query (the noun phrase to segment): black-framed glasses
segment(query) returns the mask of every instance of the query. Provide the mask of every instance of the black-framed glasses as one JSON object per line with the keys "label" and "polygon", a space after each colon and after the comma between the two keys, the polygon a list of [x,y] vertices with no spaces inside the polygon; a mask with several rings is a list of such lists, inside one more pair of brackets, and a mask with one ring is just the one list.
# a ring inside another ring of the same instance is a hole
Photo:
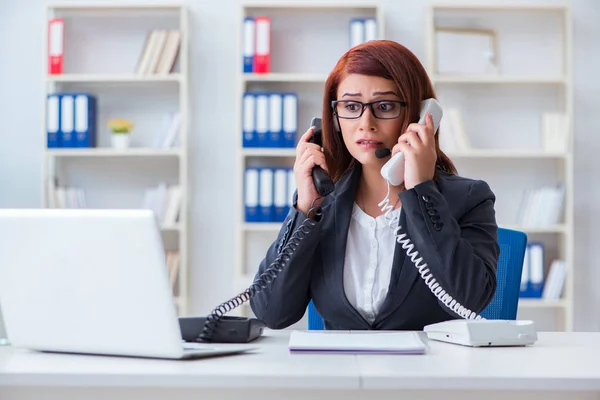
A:
{"label": "black-framed glasses", "polygon": [[356,119],[361,117],[366,107],[369,107],[373,116],[379,119],[394,119],[399,117],[403,108],[407,106],[406,102],[394,100],[381,100],[365,103],[353,100],[335,100],[330,103],[337,117],[347,119]]}

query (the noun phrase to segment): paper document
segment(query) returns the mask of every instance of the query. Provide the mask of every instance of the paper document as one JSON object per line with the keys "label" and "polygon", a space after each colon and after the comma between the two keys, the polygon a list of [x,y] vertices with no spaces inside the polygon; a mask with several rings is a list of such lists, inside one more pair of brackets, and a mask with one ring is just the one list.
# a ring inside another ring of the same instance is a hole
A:
{"label": "paper document", "polygon": [[356,331],[344,332],[322,331],[293,331],[290,336],[289,347],[290,351],[323,352],[365,353],[386,354],[424,354],[426,351],[426,346],[420,337],[417,332],[368,332]]}

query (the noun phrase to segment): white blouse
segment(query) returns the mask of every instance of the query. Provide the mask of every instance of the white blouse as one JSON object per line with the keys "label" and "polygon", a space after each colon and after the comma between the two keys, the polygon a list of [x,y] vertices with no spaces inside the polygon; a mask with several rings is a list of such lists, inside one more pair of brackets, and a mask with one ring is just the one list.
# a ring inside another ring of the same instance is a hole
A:
{"label": "white blouse", "polygon": [[[373,323],[386,297],[389,288],[395,245],[393,230],[388,226],[388,219],[383,215],[373,218],[366,213],[354,202],[346,246],[343,280],[345,294],[350,303],[369,323]],[[390,217],[397,217],[401,208],[391,211]]]}

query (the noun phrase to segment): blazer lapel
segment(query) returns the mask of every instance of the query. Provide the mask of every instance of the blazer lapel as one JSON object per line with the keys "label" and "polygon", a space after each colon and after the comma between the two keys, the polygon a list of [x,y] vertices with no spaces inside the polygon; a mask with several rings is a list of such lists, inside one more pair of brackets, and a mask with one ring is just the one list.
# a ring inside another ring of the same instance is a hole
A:
{"label": "blazer lapel", "polygon": [[332,249],[328,249],[325,251],[333,256],[333,261],[334,269],[333,274],[334,292],[336,297],[340,298],[346,308],[356,319],[361,324],[367,328],[371,326],[351,304],[346,296],[343,283],[344,279],[345,250],[349,227],[351,220],[352,210],[354,203],[355,192],[361,173],[360,165],[358,163],[353,169],[343,180],[339,185],[340,189],[336,196],[334,209],[334,227],[335,237]]}
{"label": "blazer lapel", "polygon": [[[403,302],[406,298],[411,288],[417,280],[418,274],[417,268],[413,265],[411,259],[406,256],[406,251],[400,244],[396,242],[393,261],[390,283],[387,296],[374,322],[376,324],[391,315]],[[406,227],[406,216],[403,209],[401,209],[399,222],[402,227]],[[406,232],[404,228],[401,232]]]}

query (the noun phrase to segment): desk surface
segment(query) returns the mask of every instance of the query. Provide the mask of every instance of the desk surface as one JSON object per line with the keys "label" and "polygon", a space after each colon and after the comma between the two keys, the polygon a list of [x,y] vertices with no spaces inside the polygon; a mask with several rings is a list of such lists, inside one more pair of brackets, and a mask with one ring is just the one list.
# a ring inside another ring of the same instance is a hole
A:
{"label": "desk surface", "polygon": [[264,337],[249,345],[259,347],[256,352],[240,355],[198,360],[180,361],[40,353],[8,347],[0,348],[0,386],[39,386],[62,387],[85,386],[115,387],[242,388],[305,389],[466,389],[563,390],[600,391],[600,332],[588,333],[538,333],[539,339],[534,346],[510,348],[472,348],[432,341],[427,355],[401,355],[295,354],[288,351],[289,331],[267,331]]}

